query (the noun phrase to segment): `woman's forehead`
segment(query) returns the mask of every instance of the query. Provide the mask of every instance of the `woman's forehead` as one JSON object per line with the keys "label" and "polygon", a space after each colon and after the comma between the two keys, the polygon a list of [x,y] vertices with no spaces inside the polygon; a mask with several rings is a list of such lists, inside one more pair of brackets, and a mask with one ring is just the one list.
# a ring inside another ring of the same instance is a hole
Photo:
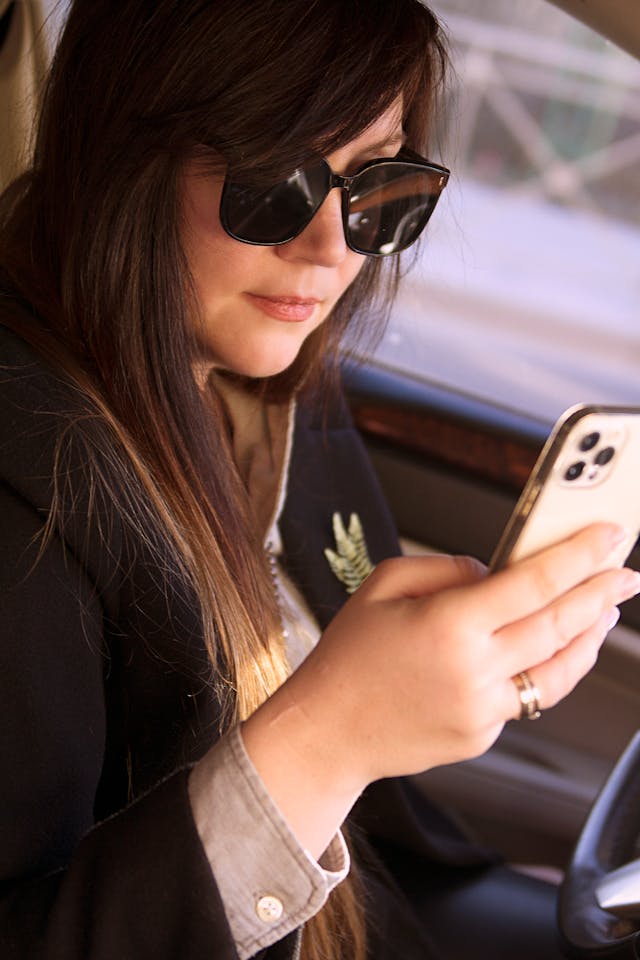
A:
{"label": "woman's forehead", "polygon": [[403,120],[403,102],[402,97],[398,97],[393,103],[356,138],[354,142],[362,141],[372,145],[378,144],[382,146],[402,137]]}

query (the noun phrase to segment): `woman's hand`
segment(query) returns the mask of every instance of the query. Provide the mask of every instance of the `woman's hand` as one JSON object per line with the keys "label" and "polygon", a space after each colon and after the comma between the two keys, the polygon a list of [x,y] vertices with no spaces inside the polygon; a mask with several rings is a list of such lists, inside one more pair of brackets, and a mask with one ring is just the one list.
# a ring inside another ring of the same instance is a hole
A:
{"label": "woman's hand", "polygon": [[407,774],[478,755],[493,743],[508,719],[520,716],[520,699],[512,677],[526,670],[540,691],[542,708],[551,706],[568,693],[595,662],[600,645],[614,621],[617,605],[640,590],[640,576],[629,570],[608,569],[608,560],[625,534],[617,528],[602,523],[489,577],[474,560],[444,556],[393,559],[380,565],[335,618],[310,656],[274,696],[244,724],[243,734],[248,753],[300,841],[319,854],[362,789],[373,780],[397,774]]}

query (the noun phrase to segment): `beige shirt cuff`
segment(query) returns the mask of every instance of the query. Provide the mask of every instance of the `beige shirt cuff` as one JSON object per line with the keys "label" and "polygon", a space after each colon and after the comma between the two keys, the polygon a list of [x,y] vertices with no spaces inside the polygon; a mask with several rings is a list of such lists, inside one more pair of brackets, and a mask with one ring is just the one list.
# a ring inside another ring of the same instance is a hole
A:
{"label": "beige shirt cuff", "polygon": [[286,936],[314,915],[325,903],[330,892],[349,872],[349,856],[342,834],[338,832],[318,863],[301,847],[272,799],[244,749],[239,727],[236,727],[207,753],[191,772],[189,788],[194,819],[217,884],[240,959],[244,960]]}

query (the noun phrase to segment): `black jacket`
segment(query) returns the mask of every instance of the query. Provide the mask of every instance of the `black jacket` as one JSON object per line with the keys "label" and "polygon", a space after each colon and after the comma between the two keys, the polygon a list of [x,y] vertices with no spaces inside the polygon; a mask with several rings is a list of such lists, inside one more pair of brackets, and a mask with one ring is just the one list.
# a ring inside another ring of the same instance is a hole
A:
{"label": "black jacket", "polygon": [[[100,427],[77,415],[78,398],[19,337],[0,326],[0,765],[3,775],[0,809],[0,954],[4,960],[137,960],[147,956],[159,960],[220,960],[236,956],[216,887],[192,819],[187,794],[187,768],[212,744],[220,708],[206,681],[209,668],[193,599],[176,578],[168,603],[144,543],[133,542],[119,511],[87,483],[85,438]],[[394,527],[362,446],[342,404],[336,404],[324,426],[302,409],[297,420],[288,493],[281,524],[286,564],[322,625],[347,597],[323,557],[323,548],[332,545],[331,514],[360,514],[374,562],[399,551]],[[362,832],[408,848],[430,861],[473,862],[483,858],[403,781],[386,781],[371,787],[356,809]],[[375,880],[371,875],[372,903],[379,937],[375,957],[428,956],[417,920],[389,879]],[[64,516],[43,549],[41,535],[51,500],[55,458],[63,456],[69,485]],[[291,941],[267,950],[267,956],[290,956]]]}

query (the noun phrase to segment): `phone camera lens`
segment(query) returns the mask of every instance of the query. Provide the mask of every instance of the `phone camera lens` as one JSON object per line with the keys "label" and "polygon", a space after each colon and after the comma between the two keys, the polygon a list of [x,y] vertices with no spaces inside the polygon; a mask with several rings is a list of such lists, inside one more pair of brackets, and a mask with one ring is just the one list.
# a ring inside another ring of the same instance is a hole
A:
{"label": "phone camera lens", "polygon": [[570,465],[565,472],[564,477],[566,481],[573,481],[580,477],[585,467],[585,461],[577,461]]}
{"label": "phone camera lens", "polygon": [[580,451],[588,451],[594,448],[597,444],[600,439],[600,435],[598,431],[592,432],[584,436],[581,441],[579,447]]}
{"label": "phone camera lens", "polygon": [[613,457],[615,453],[615,449],[611,446],[609,446],[604,448],[599,452],[595,458],[595,463],[599,466],[603,466],[610,462]]}

